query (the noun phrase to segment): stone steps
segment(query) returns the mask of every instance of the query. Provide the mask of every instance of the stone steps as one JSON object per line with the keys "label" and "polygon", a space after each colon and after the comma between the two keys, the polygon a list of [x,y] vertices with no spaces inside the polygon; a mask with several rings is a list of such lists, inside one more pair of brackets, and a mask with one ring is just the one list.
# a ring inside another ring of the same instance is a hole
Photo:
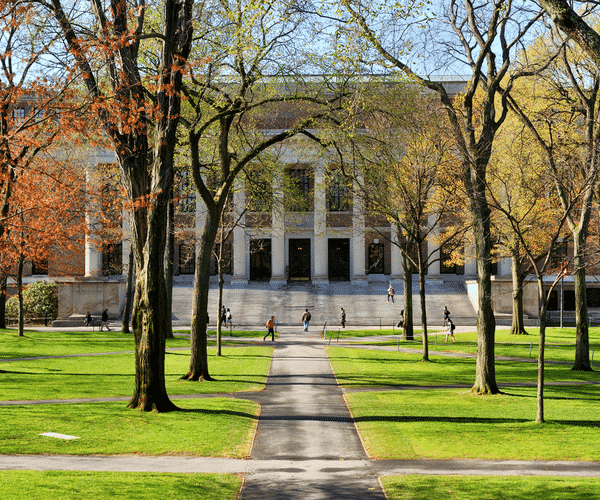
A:
{"label": "stone steps", "polygon": [[[403,290],[401,284],[394,284],[396,292],[395,303],[387,302],[387,283],[353,285],[347,281],[325,285],[318,285],[311,283],[296,283],[273,286],[267,283],[251,283],[247,285],[226,284],[223,291],[223,304],[231,309],[234,325],[263,325],[270,316],[274,315],[279,325],[298,325],[306,307],[312,314],[311,324],[321,326],[326,322],[330,325],[338,325],[341,306],[346,310],[348,326],[355,325],[383,326],[390,327],[398,322],[403,305]],[[457,325],[476,325],[476,316],[463,284],[454,282],[448,285],[437,283],[427,286],[426,305],[429,325],[434,327],[442,324],[444,306],[448,306],[453,320]],[[173,316],[176,324],[190,324],[194,288],[187,284],[175,286],[173,293]],[[213,325],[217,319],[218,289],[215,284],[209,291],[209,315]],[[413,291],[413,313],[415,324],[420,324],[420,308],[417,286]]]}

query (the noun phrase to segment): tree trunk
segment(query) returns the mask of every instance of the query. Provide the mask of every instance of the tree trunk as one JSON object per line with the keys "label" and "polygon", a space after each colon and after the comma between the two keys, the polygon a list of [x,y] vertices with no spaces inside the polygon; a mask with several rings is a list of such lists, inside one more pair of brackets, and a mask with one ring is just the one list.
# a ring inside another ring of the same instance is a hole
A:
{"label": "tree trunk", "polygon": [[414,340],[413,310],[412,281],[412,267],[404,249],[401,249],[404,286],[404,315],[403,334],[402,338],[405,340]]}
{"label": "tree trunk", "polygon": [[134,255],[132,250],[130,248],[128,263],[128,268],[125,301],[123,312],[122,323],[122,333],[130,333],[130,321],[132,313],[133,295],[133,282],[135,273],[134,270]]}
{"label": "tree trunk", "polygon": [[426,270],[424,262],[422,260],[422,255],[419,247],[418,263],[419,269],[420,302],[421,312],[422,327],[423,337],[423,354],[422,361],[429,361],[428,352],[427,323],[426,304],[425,277],[425,272]]}
{"label": "tree trunk", "polygon": [[589,343],[588,320],[586,283],[585,260],[585,245],[586,233],[582,231],[574,233],[574,277],[575,299],[576,329],[575,363],[571,370],[582,371],[592,371],[589,355]]}
{"label": "tree trunk", "polygon": [[148,211],[148,222],[147,237],[142,254],[142,265],[136,265],[136,283],[132,325],[134,333],[135,343],[136,377],[134,394],[128,406],[145,411],[170,411],[178,409],[170,400],[166,390],[164,372],[166,331],[168,327],[167,319],[170,313],[165,300],[166,290],[164,267],[164,256],[166,241],[166,213],[169,195],[159,193]]}
{"label": "tree trunk", "polygon": [[512,305],[513,303],[512,324],[510,334],[527,334],[524,325],[523,300],[523,295],[524,277],[520,271],[518,255],[513,254],[511,257],[512,265],[511,264],[512,282]]}
{"label": "tree trunk", "polygon": [[220,217],[218,209],[212,209],[206,208],[206,217],[200,240],[199,253],[196,261],[194,295],[191,323],[191,348],[190,367],[188,373],[180,378],[191,381],[206,380],[213,380],[209,373],[208,363],[206,330],[207,326],[208,297],[210,282],[210,264],[213,246],[216,239]]}
{"label": "tree trunk", "polygon": [[23,277],[24,255],[20,253],[18,262],[17,283],[18,294],[19,310],[18,337],[24,337],[24,315],[23,290]]}
{"label": "tree trunk", "polygon": [[221,327],[221,321],[220,320],[222,304],[224,282],[223,273],[222,259],[223,251],[223,240],[221,237],[221,241],[219,249],[219,255],[217,256],[218,278],[218,319],[219,319],[217,331],[217,356],[222,356],[221,348],[222,350]]}
{"label": "tree trunk", "polygon": [[546,316],[548,298],[544,296],[543,287],[543,283],[540,276],[538,280],[538,293],[540,302],[542,305],[540,313],[540,332],[538,356],[538,367],[537,390],[537,404],[536,423],[544,423],[544,390],[545,346]]}
{"label": "tree trunk", "polygon": [[0,278],[0,328],[5,330],[6,326],[6,306],[7,284],[7,276],[5,275]]}
{"label": "tree trunk", "polygon": [[475,383],[470,392],[477,394],[496,394],[500,393],[496,383],[495,374],[495,356],[494,352],[495,334],[495,319],[492,307],[491,290],[491,243],[490,220],[490,210],[486,200],[484,182],[471,198],[472,213],[474,221],[477,261],[478,283],[478,308],[477,315],[478,337],[476,372]]}

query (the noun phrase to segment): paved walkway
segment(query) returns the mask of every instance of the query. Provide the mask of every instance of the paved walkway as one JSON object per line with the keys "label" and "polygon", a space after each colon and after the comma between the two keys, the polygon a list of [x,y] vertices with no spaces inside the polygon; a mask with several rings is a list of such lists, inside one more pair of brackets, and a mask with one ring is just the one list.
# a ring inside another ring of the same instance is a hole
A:
{"label": "paved walkway", "polygon": [[0,469],[118,471],[193,472],[235,473],[245,477],[240,500],[269,499],[293,500],[332,499],[386,499],[378,478],[384,475],[419,474],[518,475],[600,477],[600,462],[448,460],[372,460],[367,457],[324,349],[328,342],[319,339],[316,333],[307,335],[298,328],[283,328],[276,343],[272,363],[265,390],[258,393],[246,393],[235,395],[257,401],[261,406],[261,413],[251,456],[247,459],[232,459],[187,457],[0,455]]}

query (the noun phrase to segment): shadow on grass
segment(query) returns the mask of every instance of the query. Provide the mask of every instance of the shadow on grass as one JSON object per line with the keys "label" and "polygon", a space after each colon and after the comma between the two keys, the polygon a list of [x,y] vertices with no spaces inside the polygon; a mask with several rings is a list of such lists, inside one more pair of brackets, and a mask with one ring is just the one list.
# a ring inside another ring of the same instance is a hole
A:
{"label": "shadow on grass", "polygon": [[254,420],[260,420],[260,417],[256,415],[250,413],[237,411],[227,410],[220,410],[198,409],[188,409],[176,407],[178,408],[175,411],[183,413],[190,413],[210,415],[227,415],[237,417],[246,418]]}
{"label": "shadow on grass", "polygon": [[[404,422],[408,423],[425,422],[443,423],[464,424],[489,424],[493,425],[500,424],[515,424],[530,423],[532,419],[506,418],[491,418],[469,417],[458,417],[442,416],[438,417],[428,416],[365,416],[355,418],[354,422],[358,423],[363,422]],[[547,420],[546,423],[578,427],[600,427],[600,420],[582,420],[578,421],[566,420]]]}

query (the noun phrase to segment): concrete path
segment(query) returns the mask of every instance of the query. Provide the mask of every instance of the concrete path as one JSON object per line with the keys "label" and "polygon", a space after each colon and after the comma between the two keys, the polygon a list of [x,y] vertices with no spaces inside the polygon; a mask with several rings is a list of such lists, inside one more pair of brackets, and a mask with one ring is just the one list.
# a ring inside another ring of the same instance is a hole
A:
{"label": "concrete path", "polygon": [[367,458],[352,418],[321,341],[317,335],[295,330],[280,334],[280,340],[275,349],[265,389],[256,400],[262,407],[251,459],[265,461],[263,466],[257,468],[247,476],[241,495],[241,500],[276,499],[386,499],[374,472],[362,464]]}

